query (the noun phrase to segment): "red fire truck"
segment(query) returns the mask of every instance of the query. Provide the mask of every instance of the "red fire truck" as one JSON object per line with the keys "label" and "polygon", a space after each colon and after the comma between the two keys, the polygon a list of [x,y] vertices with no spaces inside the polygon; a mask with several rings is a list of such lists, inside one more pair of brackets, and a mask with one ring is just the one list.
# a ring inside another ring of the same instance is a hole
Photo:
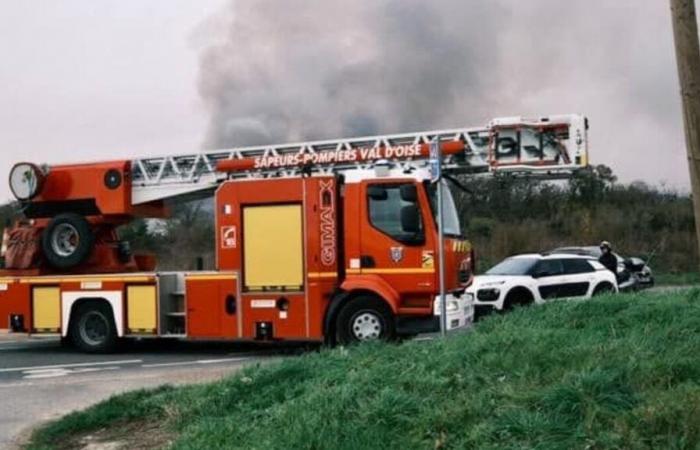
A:
{"label": "red fire truck", "polygon": [[[474,260],[471,245],[464,237],[447,178],[457,175],[487,176],[496,173],[550,178],[565,177],[587,164],[587,121],[583,116],[569,115],[529,119],[515,118],[497,119],[482,127],[244,148],[151,158],[83,164],[40,166],[30,163],[17,163],[10,173],[10,185],[22,208],[24,217],[6,231],[3,241],[5,267],[0,272],[0,327],[17,333],[58,334],[86,352],[112,351],[123,337],[172,337],[192,339],[320,341],[342,344],[439,330],[437,191],[442,190],[447,327],[453,330],[467,325],[473,318],[472,302],[463,291],[471,283]],[[215,196],[216,271],[163,272],[151,255],[133,255],[119,237],[116,228],[137,217],[164,218],[168,215],[165,201]],[[443,179],[432,183],[429,167],[429,143],[441,146]]]}

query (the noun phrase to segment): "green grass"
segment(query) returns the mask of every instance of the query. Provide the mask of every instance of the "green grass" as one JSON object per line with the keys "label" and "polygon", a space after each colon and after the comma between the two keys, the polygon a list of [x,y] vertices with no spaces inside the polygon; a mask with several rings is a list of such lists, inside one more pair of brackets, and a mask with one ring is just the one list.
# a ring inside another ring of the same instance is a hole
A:
{"label": "green grass", "polygon": [[664,286],[671,286],[678,285],[682,286],[695,285],[700,285],[700,272],[683,272],[679,273],[660,273],[654,276],[656,284]]}
{"label": "green grass", "polygon": [[30,449],[51,449],[71,435],[145,419],[157,420],[172,433],[174,449],[255,448],[259,449],[468,448],[502,449],[637,448],[692,449],[700,445],[700,289],[685,293],[661,295],[646,294],[605,297],[586,302],[562,302],[519,310],[505,316],[493,316],[478,324],[473,332],[429,342],[410,342],[399,345],[369,345],[313,353],[260,367],[252,367],[228,379],[213,384],[135,392],[115,397],[83,412],[74,413],[35,432]]}

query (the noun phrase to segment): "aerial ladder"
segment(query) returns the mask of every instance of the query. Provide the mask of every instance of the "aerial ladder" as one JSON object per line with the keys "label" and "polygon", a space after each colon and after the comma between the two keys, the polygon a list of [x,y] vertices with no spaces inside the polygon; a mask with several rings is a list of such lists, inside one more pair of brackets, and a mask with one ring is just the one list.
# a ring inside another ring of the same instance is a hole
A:
{"label": "aerial ladder", "polygon": [[[64,227],[50,227],[55,235],[43,237],[43,249],[37,247],[35,254],[11,258],[20,263],[18,268],[42,271],[33,265],[41,259],[47,259],[48,271],[72,269],[84,262],[90,252],[82,251],[79,259],[71,256],[76,233],[91,228],[102,239],[88,238],[89,243],[116,241],[114,229],[136,217],[167,217],[164,201],[211,197],[216,189],[226,180],[326,175],[351,171],[395,167],[404,171],[427,166],[430,142],[438,140],[443,154],[442,169],[444,174],[481,176],[500,174],[546,179],[566,178],[588,164],[587,117],[570,114],[529,119],[518,117],[498,118],[481,127],[465,128],[273,145],[256,146],[105,162],[50,166],[21,163],[15,164],[10,175],[10,186],[26,217],[31,220],[31,230],[18,239],[25,243],[39,237],[52,218],[64,214],[82,215],[90,225],[68,230]],[[119,263],[107,257],[107,263],[87,266],[86,270],[116,271],[137,269],[134,264]],[[39,258],[36,253],[43,251],[49,258]]]}
{"label": "aerial ladder", "polygon": [[[190,289],[186,274],[171,275],[180,281],[167,288],[160,282],[171,276],[156,273],[157,262],[150,255],[133,255],[116,230],[136,218],[167,218],[169,202],[215,197],[217,273],[235,273],[236,292],[225,295],[226,314],[237,317],[236,334],[268,337],[287,322],[276,323],[297,300],[290,294],[266,297],[267,293],[304,292],[306,325],[282,335],[311,338],[327,335],[337,319],[343,321],[343,303],[360,291],[385,300],[384,313],[393,312],[396,329],[414,329],[434,291],[435,249],[433,211],[436,183],[430,183],[430,145],[440,145],[442,174],[484,177],[499,174],[546,179],[565,179],[588,165],[588,119],[579,115],[556,115],[531,119],[516,117],[493,119],[486,126],[275,145],[268,145],[101,162],[57,165],[16,164],[10,172],[10,186],[25,216],[6,231],[3,241],[5,268],[0,271],[0,298],[13,282],[57,282],[61,317],[71,317],[72,311],[65,303],[63,282],[119,274],[141,274],[155,283],[155,319],[140,328],[114,320],[120,337],[148,329],[157,335],[213,335],[210,327],[199,328],[197,316],[165,304],[162,293],[169,289],[182,293]],[[450,234],[450,282],[456,295],[471,280],[470,245],[461,236],[458,217],[450,210],[444,224]],[[56,329],[65,335],[70,332],[69,322],[38,327],[31,311],[21,306],[26,293],[15,293],[18,313],[10,311],[10,328],[31,330]],[[255,321],[255,331],[246,330],[246,320],[240,317],[241,297],[266,294],[251,300],[251,316],[273,303],[280,318]],[[317,306],[323,319],[313,316],[315,297],[331,298],[330,305]],[[265,268],[288,261],[268,275]],[[110,300],[116,318],[120,301]],[[33,323],[14,323],[12,317],[21,317]],[[410,278],[400,278],[402,274],[420,274]],[[254,230],[265,230],[257,238]],[[170,320],[187,316],[187,321]],[[128,298],[127,287],[120,288]]]}

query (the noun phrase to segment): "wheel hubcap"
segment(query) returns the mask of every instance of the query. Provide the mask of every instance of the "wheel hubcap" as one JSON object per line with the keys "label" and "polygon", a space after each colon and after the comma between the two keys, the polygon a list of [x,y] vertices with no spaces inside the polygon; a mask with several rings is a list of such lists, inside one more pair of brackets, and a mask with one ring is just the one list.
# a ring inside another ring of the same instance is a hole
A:
{"label": "wheel hubcap", "polygon": [[73,225],[66,223],[57,226],[54,230],[51,241],[52,250],[58,255],[63,257],[67,257],[73,254],[77,249],[79,242],[79,234],[77,230]]}
{"label": "wheel hubcap", "polygon": [[92,311],[83,316],[81,323],[80,332],[82,340],[91,345],[98,345],[106,340],[108,332],[108,326],[106,318],[101,314],[95,311]]}
{"label": "wheel hubcap", "polygon": [[351,322],[351,328],[353,336],[358,340],[363,341],[379,339],[382,334],[383,324],[381,319],[377,314],[370,312],[362,312],[357,314]]}

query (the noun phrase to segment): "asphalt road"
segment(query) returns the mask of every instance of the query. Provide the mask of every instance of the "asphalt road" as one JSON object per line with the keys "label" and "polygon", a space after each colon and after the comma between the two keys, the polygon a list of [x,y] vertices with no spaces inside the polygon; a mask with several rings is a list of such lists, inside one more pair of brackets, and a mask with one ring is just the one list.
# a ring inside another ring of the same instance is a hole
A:
{"label": "asphalt road", "polygon": [[0,449],[12,449],[28,436],[30,429],[40,423],[58,417],[74,410],[84,408],[120,392],[166,384],[182,384],[214,380],[232,373],[245,365],[267,361],[301,351],[297,346],[285,349],[254,346],[238,346],[231,344],[146,341],[131,343],[119,353],[108,355],[87,355],[72,349],[62,348],[56,338],[30,339],[16,339],[9,336],[0,336],[0,439]]}

